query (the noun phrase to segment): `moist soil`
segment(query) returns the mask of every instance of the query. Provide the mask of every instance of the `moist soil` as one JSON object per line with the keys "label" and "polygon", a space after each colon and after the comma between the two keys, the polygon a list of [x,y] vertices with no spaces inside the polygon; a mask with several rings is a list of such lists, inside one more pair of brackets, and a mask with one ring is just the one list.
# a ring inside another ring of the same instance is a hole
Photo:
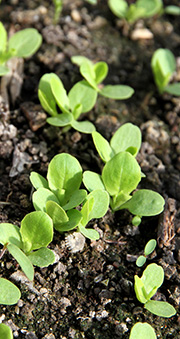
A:
{"label": "moist soil", "polygon": [[[81,78],[78,67],[72,64],[70,58],[74,55],[83,55],[94,61],[106,61],[109,66],[109,72],[105,84],[125,84],[134,88],[135,94],[127,101],[116,101],[99,97],[95,107],[90,113],[82,116],[95,124],[97,130],[109,140],[115,131],[125,122],[131,122],[141,128],[143,143],[137,159],[145,176],[138,187],[154,190],[162,194],[166,201],[165,210],[160,216],[143,218],[140,227],[133,227],[131,223],[132,217],[128,211],[121,211],[114,214],[109,210],[103,219],[91,221],[90,225],[100,232],[100,241],[86,241],[83,251],[72,254],[66,243],[66,235],[55,232],[53,241],[49,247],[56,253],[56,262],[47,268],[35,268],[35,278],[33,283],[28,281],[13,258],[6,253],[1,260],[0,276],[9,279],[20,288],[22,295],[17,305],[9,306],[0,306],[0,321],[9,325],[13,329],[14,338],[24,339],[55,339],[78,338],[95,339],[129,338],[130,328],[138,321],[147,322],[153,325],[158,338],[173,338],[180,339],[180,191],[180,98],[165,94],[159,95],[154,83],[150,63],[153,52],[159,47],[171,49],[177,59],[177,70],[173,80],[180,81],[180,18],[165,15],[145,20],[140,20],[132,26],[117,18],[110,11],[106,1],[99,1],[97,6],[93,6],[82,0],[64,0],[63,10],[57,25],[53,25],[53,6],[50,1],[30,0],[2,0],[0,7],[0,18],[10,35],[21,29],[34,26],[44,36],[42,45],[36,54],[23,62],[19,61],[9,80],[1,80],[0,161],[0,221],[19,225],[24,216],[34,210],[31,199],[32,188],[29,178],[30,171],[36,171],[45,177],[49,161],[58,153],[67,152],[78,159],[84,170],[93,170],[100,173],[103,165],[95,149],[90,135],[80,133],[72,129],[65,133],[60,129],[46,124],[46,115],[39,103],[37,93],[39,80],[44,73],[55,72],[61,78],[67,91]],[[154,299],[168,301],[176,308],[177,314],[169,319],[158,317],[145,310],[136,298],[133,287],[135,274],[142,275],[143,268],[137,268],[135,262],[138,256],[143,253],[144,246],[152,237],[158,241],[156,249],[148,259],[147,264],[154,262],[162,266],[165,273],[165,281],[156,294]],[[170,1],[177,6],[179,1]],[[168,1],[164,1],[164,5],[168,5]]]}

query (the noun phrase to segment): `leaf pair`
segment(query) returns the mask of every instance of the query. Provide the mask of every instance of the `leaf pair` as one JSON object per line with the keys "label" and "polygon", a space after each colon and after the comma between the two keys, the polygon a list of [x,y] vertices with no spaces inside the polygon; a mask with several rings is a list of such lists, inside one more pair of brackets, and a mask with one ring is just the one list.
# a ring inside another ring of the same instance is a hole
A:
{"label": "leaf pair", "polygon": [[144,249],[144,255],[140,255],[137,259],[136,261],[136,265],[139,267],[141,267],[145,264],[146,260],[146,257],[151,254],[154,250],[157,244],[157,241],[154,239],[150,239],[152,240],[149,240]]}
{"label": "leaf pair", "polygon": [[0,45],[0,76],[6,75],[9,71],[9,70],[6,66],[6,61],[13,57],[18,57],[25,58],[30,56],[36,52],[39,48],[42,42],[42,37],[35,28],[28,28],[20,31],[11,36],[9,40],[7,38],[7,33],[2,23],[0,21],[0,38],[1,36]]}
{"label": "leaf pair", "polygon": [[[77,159],[70,155],[62,152],[62,154],[56,155],[51,161],[48,167],[47,180],[37,173],[33,172],[31,173],[30,178],[32,184],[37,190],[33,195],[33,204],[36,210],[40,210],[46,212],[51,217],[55,229],[60,232],[70,231],[76,228],[85,236],[94,240],[99,238],[99,235],[97,231],[88,229],[85,228],[89,221],[94,218],[100,218],[106,213],[109,205],[109,195],[101,189],[99,189],[87,195],[87,191],[79,188],[82,182],[82,169]],[[80,211],[75,208],[83,203],[83,207]]]}
{"label": "leaf pair", "polygon": [[32,212],[26,215],[22,221],[20,228],[15,225],[8,223],[0,223],[0,242],[10,253],[17,261],[28,278],[28,279],[32,281],[34,276],[34,270],[33,265],[42,267],[50,265],[54,262],[54,254],[50,249],[46,248],[52,240],[53,236],[53,226],[51,218],[45,213],[41,211],[36,212]]}
{"label": "leaf pair", "polygon": [[108,66],[106,62],[98,62],[94,64],[87,58],[83,56],[72,56],[71,61],[79,66],[81,75],[85,78],[88,84],[98,93],[105,97],[118,100],[122,100],[130,98],[133,95],[134,91],[131,87],[124,85],[107,85],[100,89],[98,85],[105,79],[108,73]]}
{"label": "leaf pair", "polygon": [[117,17],[126,19],[129,23],[133,23],[139,19],[142,18],[146,18],[154,16],[155,14],[159,14],[162,10],[162,6],[163,6],[162,0],[137,0],[135,3],[128,6],[128,4],[126,0],[108,0],[108,4],[111,10]]}
{"label": "leaf pair", "polygon": [[139,128],[129,123],[127,123],[118,129],[112,138],[110,143],[97,132],[93,132],[92,135],[95,146],[102,160],[106,163],[104,167],[101,175],[91,171],[85,171],[83,177],[83,183],[90,192],[96,189],[103,189],[107,191],[111,197],[110,204],[113,211],[126,208],[133,214],[136,216],[133,220],[133,224],[138,226],[141,221],[141,216],[150,216],[158,214],[162,212],[164,204],[164,200],[158,193],[148,190],[141,190],[137,191],[131,196],[132,191],[135,190],[143,175],[135,157],[141,145],[141,133]]}
{"label": "leaf pair", "polygon": [[170,317],[176,314],[176,311],[173,306],[166,302],[153,300],[150,300],[155,294],[157,290],[162,284],[164,280],[164,271],[162,267],[158,265],[153,263],[153,264],[148,265],[146,269],[145,269],[141,278],[139,278],[136,274],[135,277],[135,283],[134,287],[137,299],[142,303],[145,304],[145,308],[151,312],[152,313],[159,316],[166,317]]}
{"label": "leaf pair", "polygon": [[151,63],[152,70],[154,75],[154,79],[160,93],[166,92],[173,95],[178,96],[180,96],[180,83],[176,83],[170,84],[169,83],[172,77],[172,76],[176,69],[176,61],[174,56],[170,50],[160,48],[155,51],[152,58]]}
{"label": "leaf pair", "polygon": [[[39,99],[44,110],[52,116],[46,120],[48,123],[54,126],[63,127],[72,127],[77,130],[84,133],[92,133],[95,129],[94,125],[87,121],[83,121],[79,122],[77,120],[81,114],[90,111],[96,103],[97,95],[96,91],[85,81],[81,81],[75,84],[67,95],[66,91],[60,79],[57,75],[53,73],[49,73],[42,76],[40,80],[38,92]],[[58,109],[62,112],[59,115]]]}

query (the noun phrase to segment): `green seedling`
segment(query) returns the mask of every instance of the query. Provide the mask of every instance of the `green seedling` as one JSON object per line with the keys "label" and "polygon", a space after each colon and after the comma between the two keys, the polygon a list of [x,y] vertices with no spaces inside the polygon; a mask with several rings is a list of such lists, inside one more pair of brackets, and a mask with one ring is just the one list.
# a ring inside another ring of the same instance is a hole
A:
{"label": "green seedling", "polygon": [[175,71],[176,71],[176,61],[174,56],[170,50],[160,48],[155,51],[152,58],[151,63],[152,70],[154,75],[154,79],[160,93],[168,92],[167,93],[177,96],[180,96],[180,83],[177,83],[169,84]]}
{"label": "green seedling", "polygon": [[4,27],[2,23],[0,21],[0,38],[1,36],[0,43],[0,76],[2,76],[8,73],[9,71],[8,67],[6,66],[6,62],[10,59],[14,57],[18,57],[25,58],[30,56],[34,54],[39,48],[42,42],[42,37],[35,28],[28,28],[20,31],[11,36],[9,40],[8,40],[7,36],[7,32]]}
{"label": "green seedling", "polygon": [[155,332],[153,328],[150,324],[146,323],[137,322],[134,326],[133,326],[131,330],[129,339],[157,339],[156,333]]}
{"label": "green seedling", "polygon": [[83,56],[72,56],[71,61],[80,67],[80,71],[81,75],[85,78],[86,82],[99,94],[105,97],[113,99],[122,100],[130,98],[133,95],[134,91],[131,87],[124,85],[108,85],[102,86],[101,82],[106,78],[108,71],[108,66],[106,62],[101,62],[101,61],[94,64],[92,61],[87,58]]}
{"label": "green seedling", "polygon": [[83,177],[83,182],[86,188],[91,192],[96,189],[103,189],[107,191],[110,197],[110,205],[113,211],[124,209],[128,209],[135,216],[132,221],[133,224],[137,226],[140,224],[142,216],[153,216],[163,212],[164,200],[161,195],[153,191],[144,189],[136,191],[132,196],[131,194],[137,187],[143,175],[140,167],[135,157],[141,145],[141,134],[139,129],[135,126],[128,123],[118,129],[112,138],[110,143],[97,132],[93,132],[92,135],[94,143],[99,154],[103,161],[106,162],[101,175],[91,171],[85,171]]}
{"label": "green seedling", "polygon": [[109,7],[113,13],[114,14],[118,17],[124,19],[130,23],[134,23],[136,21],[141,18],[148,18],[161,13],[163,6],[162,0],[137,0],[135,3],[128,5],[127,1],[123,0],[108,0],[108,3]]}
{"label": "green seedling", "polygon": [[[21,293],[17,286],[16,287],[13,283],[6,279],[2,278],[0,278],[0,306],[1,304],[6,305],[12,305],[17,303],[21,296]],[[0,338],[4,338],[2,337],[0,335]],[[1,335],[1,331],[0,329],[0,333]]]}
{"label": "green seedling", "polygon": [[54,8],[54,18],[53,20],[54,24],[57,24],[58,21],[62,11],[63,5],[63,0],[53,0]]}
{"label": "green seedling", "polygon": [[[47,119],[48,123],[54,126],[63,127],[64,131],[72,127],[77,130],[84,133],[92,133],[95,129],[94,125],[87,121],[77,121],[77,120],[81,114],[90,111],[96,103],[97,95],[96,91],[85,81],[81,81],[75,84],[67,95],[66,91],[61,81],[57,75],[53,73],[45,74],[40,80],[38,94],[41,104],[45,111],[51,115],[51,117]],[[60,110],[62,113],[58,114]]]}
{"label": "green seedling", "polygon": [[30,281],[32,281],[34,276],[34,270],[33,265],[44,267],[49,265],[53,263],[55,259],[54,253],[49,249],[47,247],[53,238],[53,224],[51,219],[46,213],[41,211],[33,212],[26,215],[23,219],[21,223],[21,227],[8,223],[0,223],[0,242],[3,246],[2,252],[8,250],[10,254],[14,257],[21,267],[23,271]]}
{"label": "green seedling", "polygon": [[162,267],[158,265],[153,263],[153,264],[148,265],[146,269],[145,269],[141,278],[139,278],[136,274],[135,277],[135,283],[134,287],[137,299],[142,303],[144,304],[145,309],[146,309],[152,313],[159,316],[168,318],[176,314],[176,311],[174,307],[167,302],[161,301],[151,300],[151,298],[156,294],[157,290],[162,284],[164,280],[164,271]]}
{"label": "green seedling", "polygon": [[[36,190],[33,195],[33,203],[34,207],[37,211],[40,210],[45,212],[52,218],[55,229],[61,233],[64,232],[70,231],[76,228],[80,232],[86,237],[95,240],[99,238],[99,233],[95,230],[86,228],[86,226],[91,219],[100,218],[106,213],[109,205],[109,196],[104,190],[98,189],[87,195],[86,190],[80,188],[82,181],[82,169],[77,159],[70,155],[65,153],[63,153],[55,156],[48,165],[47,180],[37,173],[32,171],[30,178],[32,184]],[[81,210],[79,210],[79,205],[83,204]]]}
{"label": "green seedling", "polygon": [[0,338],[3,339],[13,339],[13,335],[11,330],[10,327],[2,323],[0,325]]}
{"label": "green seedling", "polygon": [[157,241],[154,239],[150,239],[152,240],[149,240],[144,249],[144,255],[139,256],[136,261],[136,265],[139,267],[141,267],[145,264],[147,256],[151,254],[154,250],[157,244]]}

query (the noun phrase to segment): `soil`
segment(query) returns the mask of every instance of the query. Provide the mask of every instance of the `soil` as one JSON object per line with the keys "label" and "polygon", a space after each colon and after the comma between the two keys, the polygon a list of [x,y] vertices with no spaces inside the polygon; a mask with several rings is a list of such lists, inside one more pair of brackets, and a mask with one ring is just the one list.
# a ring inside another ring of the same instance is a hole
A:
{"label": "soil", "polygon": [[[142,147],[137,159],[146,176],[138,187],[152,189],[163,195],[166,201],[165,211],[159,216],[144,219],[138,228],[131,225],[132,216],[126,211],[121,211],[114,214],[109,210],[105,217],[99,220],[93,220],[90,225],[100,232],[100,240],[96,241],[87,240],[83,251],[73,254],[66,245],[65,236],[55,232],[53,241],[49,246],[56,254],[56,263],[46,268],[36,268],[34,282],[30,283],[26,278],[10,255],[6,254],[2,259],[0,275],[12,281],[20,288],[22,294],[17,306],[0,306],[0,321],[9,325],[13,329],[14,338],[33,339],[55,339],[78,338],[95,339],[127,338],[134,323],[140,321],[152,324],[158,337],[164,339],[173,338],[180,339],[180,204],[180,98],[165,94],[159,95],[154,83],[150,63],[153,52],[158,48],[169,48],[175,55],[177,62],[177,71],[173,79],[180,81],[180,22],[179,17],[163,16],[139,21],[130,27],[122,20],[116,18],[110,11],[106,1],[98,1],[98,6],[93,6],[82,0],[64,0],[63,10],[57,25],[53,25],[53,5],[47,0],[2,0],[0,7],[0,19],[10,34],[27,27],[35,27],[43,36],[43,44],[34,56],[18,64],[8,84],[4,86],[1,80],[1,89],[4,101],[1,99],[0,142],[0,221],[13,223],[19,226],[23,217],[34,209],[31,201],[32,187],[28,178],[32,169],[45,176],[49,162],[55,154],[66,152],[76,157],[80,162],[83,168],[100,172],[103,165],[99,158],[89,135],[81,134],[71,129],[65,134],[58,128],[46,124],[46,115],[40,105],[37,94],[39,78],[45,73],[54,72],[59,75],[68,91],[81,78],[78,68],[70,62],[71,56],[80,54],[88,57],[95,62],[102,60],[108,63],[109,71],[105,84],[125,84],[135,88],[135,94],[127,101],[115,101],[99,97],[95,108],[85,116],[95,124],[97,130],[109,140],[118,127],[126,122],[132,122],[141,128],[143,139]],[[157,317],[145,310],[135,297],[133,285],[135,274],[142,275],[142,269],[135,265],[136,258],[141,254],[146,243],[151,238],[159,240],[156,249],[146,263],[154,262],[161,265],[165,272],[165,281],[155,296],[156,300],[166,300],[176,308],[177,314],[169,319]],[[149,29],[146,38],[142,36],[144,28]],[[178,5],[178,0],[170,3]],[[136,40],[137,32],[141,36]],[[169,1],[163,1],[166,6]]]}

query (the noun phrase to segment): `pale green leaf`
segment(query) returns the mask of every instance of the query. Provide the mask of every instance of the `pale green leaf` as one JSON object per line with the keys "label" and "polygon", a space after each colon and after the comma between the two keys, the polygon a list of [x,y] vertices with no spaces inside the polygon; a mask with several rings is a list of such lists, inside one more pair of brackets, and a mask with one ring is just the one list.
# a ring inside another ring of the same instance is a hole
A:
{"label": "pale green leaf", "polygon": [[12,283],[8,280],[3,278],[0,278],[0,306],[1,304],[6,305],[12,305],[17,303],[21,296],[21,293],[19,289]]}
{"label": "pale green leaf", "polygon": [[45,111],[49,113],[51,116],[55,116],[58,114],[56,106],[56,102],[50,86],[50,81],[52,77],[57,76],[53,73],[49,73],[42,76],[39,83],[38,92],[38,96],[41,104]]}
{"label": "pale green leaf", "polygon": [[151,17],[158,13],[162,10],[163,6],[162,0],[137,0],[136,2],[136,6],[137,10],[142,9],[144,10],[143,17]]}
{"label": "pale green leaf", "polygon": [[36,251],[32,252],[28,255],[28,257],[33,265],[40,267],[46,267],[54,263],[55,259],[55,255],[54,255],[53,251],[45,247],[42,248]]}
{"label": "pale green leaf", "polygon": [[124,100],[129,98],[133,95],[134,91],[130,86],[124,85],[106,85],[108,86],[104,86],[104,88],[100,90],[100,94],[108,98],[119,100]]}
{"label": "pale green leaf", "polygon": [[128,9],[128,5],[126,1],[124,0],[108,0],[108,4],[112,12],[117,16],[121,18],[127,17],[126,16],[126,14]]}
{"label": "pale green leaf", "polygon": [[148,300],[145,294],[144,293],[144,285],[141,278],[139,278],[136,274],[134,277],[134,288],[137,299],[142,303],[145,304]]}
{"label": "pale green leaf", "polygon": [[80,121],[80,122],[75,120],[73,122],[72,120],[71,126],[76,130],[83,133],[90,134],[94,131],[95,131],[95,127],[91,122],[87,121]]}
{"label": "pale green leaf", "polygon": [[98,84],[102,82],[106,77],[108,73],[108,66],[106,62],[99,62],[94,65],[95,77],[96,84]]}
{"label": "pale green leaf", "polygon": [[129,339],[157,339],[157,337],[154,330],[152,326],[147,323],[143,323],[139,322],[133,326],[131,330]]}
{"label": "pale green leaf", "polygon": [[144,252],[145,256],[146,256],[152,253],[154,250],[157,244],[157,241],[154,239],[150,239],[152,240],[149,240],[145,247]]}
{"label": "pale green leaf", "polygon": [[92,134],[93,141],[97,151],[98,151],[99,155],[101,158],[105,163],[109,161],[114,155],[115,154],[110,145],[108,141],[99,133],[95,131]]}
{"label": "pale green leaf", "polygon": [[85,62],[81,64],[80,68],[80,72],[81,74],[93,88],[97,91],[99,91],[98,87],[96,83],[96,75],[94,69],[95,68],[88,63],[90,62]]}
{"label": "pale green leaf", "polygon": [[57,230],[59,230],[59,224],[67,222],[69,219],[66,213],[62,207],[54,201],[47,201],[46,206],[46,211],[47,213],[51,218],[53,222],[54,228]]}
{"label": "pale green leaf", "polygon": [[166,92],[172,95],[179,96],[180,96],[180,83],[173,83],[175,84],[171,84],[167,86],[164,88],[164,92]]}
{"label": "pale green leaf", "polygon": [[142,255],[138,257],[136,261],[136,265],[139,267],[141,267],[145,264],[146,260],[146,259],[147,258]]}
{"label": "pale green leaf", "polygon": [[93,66],[93,62],[86,57],[84,56],[75,56],[71,57],[71,62],[79,66],[80,66],[84,63],[89,63],[90,66]]}
{"label": "pale green leaf", "polygon": [[24,251],[27,253],[33,250],[39,249],[39,248],[48,246],[48,244],[52,241],[53,237],[53,225],[52,220],[47,214],[47,213],[40,211],[36,211],[28,214],[24,217],[21,223],[20,233],[21,233],[23,244]]}
{"label": "pale green leaf", "polygon": [[50,84],[52,92],[57,104],[58,104],[59,108],[61,109],[63,113],[70,113],[69,110],[69,99],[68,97],[65,89],[62,82],[59,77],[55,74],[54,73],[50,80]]}
{"label": "pale green leaf", "polygon": [[100,175],[94,172],[90,171],[85,171],[83,174],[83,182],[85,186],[90,192],[94,190],[99,189],[105,190],[105,188]]}
{"label": "pale green leaf", "polygon": [[7,33],[5,28],[3,24],[2,23],[1,21],[0,23],[0,38],[1,36],[0,43],[0,54],[6,52],[7,40]]}
{"label": "pale green leaf", "polygon": [[110,144],[111,147],[115,153],[119,153],[120,152],[129,150],[132,146],[135,151],[136,152],[132,155],[136,156],[141,146],[141,133],[140,129],[136,126],[130,123],[127,123],[123,125],[116,131],[111,139]]}
{"label": "pale green leaf", "polygon": [[165,8],[164,10],[166,14],[171,15],[180,15],[180,7],[172,5],[166,7]]}
{"label": "pale green leaf", "polygon": [[3,339],[13,339],[13,335],[11,330],[10,327],[3,323],[1,323],[0,326],[0,338]]}
{"label": "pale green leaf", "polygon": [[34,54],[39,48],[42,42],[42,38],[41,34],[39,34],[37,30],[33,28],[27,28],[16,33],[12,36],[11,36],[9,40],[8,47],[9,50],[14,49],[15,51],[15,55],[19,57],[28,57]]}
{"label": "pale green leaf", "polygon": [[153,263],[149,265],[148,265],[144,271],[142,276],[141,279],[141,280],[144,285],[145,291],[148,296],[150,292],[155,289],[157,290],[162,284],[164,280],[164,271],[162,267],[154,263]]}
{"label": "pale green leaf", "polygon": [[168,318],[174,316],[176,313],[176,311],[174,307],[167,302],[151,300],[150,300],[145,304],[145,308],[152,313],[158,316]]}
{"label": "pale green leaf", "polygon": [[90,86],[87,81],[83,80],[83,81],[78,82],[73,86],[68,95],[70,107],[72,111],[73,112],[78,105],[81,105],[81,113],[85,113],[91,110],[94,106],[96,102],[97,96],[97,91]]}
{"label": "pale green leaf", "polygon": [[30,179],[31,183],[35,189],[41,188],[43,187],[48,189],[48,183],[46,179],[42,176],[36,172],[31,172],[30,175]]}
{"label": "pale green leaf", "polygon": [[59,204],[59,200],[57,198],[55,194],[48,189],[41,187],[35,192],[34,192],[32,197],[33,205],[36,211],[42,211],[46,212],[46,205],[47,201],[53,201]]}
{"label": "pale green leaf", "polygon": [[7,243],[11,243],[21,248],[22,246],[22,241],[19,227],[15,225],[8,223],[0,223],[0,242],[2,245],[6,245]]}
{"label": "pale green leaf", "polygon": [[11,255],[14,257],[21,267],[21,268],[29,280],[32,281],[34,277],[34,269],[32,264],[28,257],[20,250],[20,248],[13,244],[9,244],[8,246],[7,244],[7,248]]}
{"label": "pale green leaf", "polygon": [[81,225],[79,227],[79,231],[87,238],[91,240],[98,240],[100,236],[99,235],[99,234],[96,230],[92,229],[90,229],[86,228]]}
{"label": "pale green leaf", "polygon": [[122,191],[126,194],[128,194],[134,190],[137,186],[141,179],[141,170],[136,160],[130,153],[126,152],[123,152],[116,154],[111,160],[106,163],[103,169],[102,174],[102,179],[107,191],[108,191],[111,196],[117,195],[121,191]]}
{"label": "pale green leaf", "polygon": [[72,230],[78,226],[81,221],[82,217],[82,216],[81,212],[75,209],[73,209],[68,211],[67,210],[67,215],[69,219],[68,221],[62,224],[60,223],[56,225],[56,231],[57,229],[60,233],[63,232],[67,232],[71,230]]}
{"label": "pale green leaf", "polygon": [[104,190],[100,189],[97,189],[88,194],[86,201],[87,201],[93,197],[94,203],[93,201],[93,206],[89,212],[88,217],[88,221],[90,221],[92,219],[99,218],[103,217],[106,213],[108,209],[109,205],[109,197],[108,193]]}
{"label": "pale green leaf", "polygon": [[74,191],[68,201],[63,207],[64,210],[69,210],[73,208],[78,206],[79,205],[83,202],[87,195],[87,191],[83,189],[78,190]]}
{"label": "pale green leaf", "polygon": [[121,209],[128,209],[132,214],[140,216],[140,217],[145,216],[153,216],[159,214],[163,211],[165,202],[162,196],[158,193],[150,190],[142,189],[143,190],[136,191],[133,195],[131,199],[121,206]]}

